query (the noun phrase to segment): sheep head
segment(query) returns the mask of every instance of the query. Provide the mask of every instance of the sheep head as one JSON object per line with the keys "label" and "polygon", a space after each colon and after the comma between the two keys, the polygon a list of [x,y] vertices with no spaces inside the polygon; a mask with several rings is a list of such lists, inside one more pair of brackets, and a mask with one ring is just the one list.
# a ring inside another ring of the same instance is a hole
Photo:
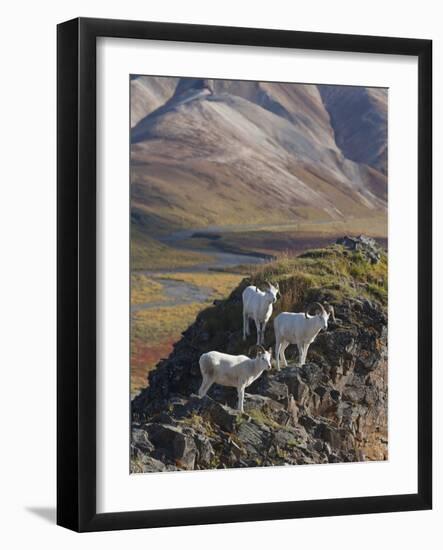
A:
{"label": "sheep head", "polygon": [[266,281],[266,283],[268,287],[267,293],[272,297],[272,303],[276,303],[280,289],[279,288],[279,283],[273,284],[268,281]]}
{"label": "sheep head", "polygon": [[327,315],[327,313],[325,309],[321,303],[319,302],[312,302],[307,308],[305,315],[305,317],[308,317],[308,314],[311,314],[311,311],[313,315]]}
{"label": "sheep head", "polygon": [[253,345],[249,347],[247,355],[252,356],[250,355],[255,354],[255,356],[257,356],[261,353],[263,353],[266,351],[264,347],[263,346],[254,344],[255,345]]}
{"label": "sheep head", "polygon": [[326,330],[328,325],[328,321],[331,314],[329,308],[333,307],[327,304],[327,310],[320,302],[314,302],[308,306],[307,310],[305,314],[305,318],[309,318],[308,315],[310,311],[314,311],[316,318],[321,321],[321,329]]}
{"label": "sheep head", "polygon": [[259,361],[264,370],[270,370],[272,367],[271,358],[272,360],[272,350],[271,346],[267,351],[263,346],[259,345],[255,345],[250,347],[248,351],[248,355],[252,355],[251,354],[254,350],[256,354],[255,359]]}

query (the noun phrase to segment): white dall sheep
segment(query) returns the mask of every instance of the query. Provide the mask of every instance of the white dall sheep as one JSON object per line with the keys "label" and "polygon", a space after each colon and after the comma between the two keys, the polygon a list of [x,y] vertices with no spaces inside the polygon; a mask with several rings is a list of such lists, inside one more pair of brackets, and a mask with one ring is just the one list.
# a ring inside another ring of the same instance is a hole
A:
{"label": "white dall sheep", "polygon": [[271,362],[272,352],[271,348],[267,351],[260,346],[255,358],[253,359],[245,355],[236,356],[214,351],[207,352],[200,357],[199,363],[201,372],[203,379],[199,392],[199,398],[204,397],[211,386],[215,383],[225,386],[237,388],[238,396],[238,409],[243,412],[243,408],[245,388],[247,387],[261,375],[263,371],[271,369]]}
{"label": "white dall sheep", "polygon": [[325,307],[321,304],[317,302],[311,305],[316,307],[317,312],[314,316],[309,314],[311,306],[306,313],[294,313],[284,312],[278,315],[274,320],[274,327],[276,342],[275,347],[276,365],[278,370],[280,370],[280,361],[283,361],[285,367],[287,365],[285,350],[291,344],[296,344],[299,352],[299,366],[305,365],[308,350],[310,345],[315,339],[319,332],[327,329],[329,317],[332,315],[332,319],[336,321],[333,307],[325,302]]}
{"label": "white dall sheep", "polygon": [[279,291],[279,287],[278,282],[275,286],[267,282],[268,288],[264,292],[252,285],[245,288],[242,294],[243,308],[243,341],[250,335],[250,319],[254,320],[257,332],[257,345],[264,344],[264,337],[266,326],[273,312],[273,306],[276,302]]}

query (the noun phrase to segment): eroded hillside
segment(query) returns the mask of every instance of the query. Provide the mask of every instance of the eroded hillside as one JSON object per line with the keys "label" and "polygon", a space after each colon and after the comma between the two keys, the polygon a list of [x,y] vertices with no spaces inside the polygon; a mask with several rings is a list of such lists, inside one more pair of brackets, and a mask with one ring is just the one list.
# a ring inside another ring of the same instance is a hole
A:
{"label": "eroded hillside", "polygon": [[[338,145],[330,117],[317,86],[268,83],[179,79],[174,92],[167,100],[173,83],[171,79],[159,93],[157,79],[149,96],[149,113],[132,127],[131,188],[132,211],[141,226],[152,232],[163,227],[200,227],[230,224],[338,220],[379,215],[386,211],[387,186],[385,174],[373,167],[349,159]],[[152,97],[165,99],[164,103],[153,109]],[[352,115],[342,109],[339,114],[343,122]],[[141,92],[135,96],[139,104]]]}

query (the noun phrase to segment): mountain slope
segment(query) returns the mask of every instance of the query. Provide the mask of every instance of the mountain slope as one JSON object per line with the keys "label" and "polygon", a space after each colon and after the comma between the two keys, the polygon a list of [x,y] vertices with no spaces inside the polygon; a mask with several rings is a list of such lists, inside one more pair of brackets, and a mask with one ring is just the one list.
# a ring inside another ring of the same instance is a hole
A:
{"label": "mountain slope", "polygon": [[177,84],[178,78],[158,77],[153,77],[138,75],[133,75],[130,82],[131,90],[131,127],[135,126],[140,120],[165,103],[173,94]]}
{"label": "mountain slope", "polygon": [[334,129],[336,141],[341,150],[346,157],[356,162],[367,164],[387,175],[387,120],[388,98],[387,89],[358,87],[335,86],[319,85],[318,88],[324,103],[331,117],[331,123]]}
{"label": "mountain slope", "polygon": [[337,149],[334,138],[334,134],[330,124],[329,115],[324,106],[317,86],[300,84],[296,85],[285,83],[262,82],[226,81],[216,81],[214,89],[220,92],[224,91],[244,98],[288,120],[298,127],[305,135],[326,147]]}
{"label": "mountain slope", "polygon": [[180,79],[172,96],[156,109],[152,110],[133,127],[131,153],[132,211],[149,226],[156,225],[151,219],[178,226],[199,227],[214,224],[266,223],[288,221],[345,219],[350,216],[370,216],[386,209],[386,177],[376,169],[348,160],[335,142],[335,134],[317,86],[231,81],[213,81],[201,79]]}

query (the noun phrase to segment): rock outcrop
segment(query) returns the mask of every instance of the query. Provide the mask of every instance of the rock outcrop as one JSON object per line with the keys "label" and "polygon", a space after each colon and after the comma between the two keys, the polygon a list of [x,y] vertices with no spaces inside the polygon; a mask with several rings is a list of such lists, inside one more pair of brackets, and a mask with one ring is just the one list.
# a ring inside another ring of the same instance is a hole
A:
{"label": "rock outcrop", "polygon": [[375,239],[362,235],[357,237],[347,236],[337,239],[336,243],[343,246],[348,249],[354,251],[358,250],[362,252],[365,257],[371,261],[371,263],[378,263],[380,260],[380,249],[375,240]]}
{"label": "rock outcrop", "polygon": [[[330,322],[327,331],[321,332],[309,349],[308,362],[302,367],[296,366],[297,352],[288,348],[289,367],[266,372],[246,390],[244,414],[235,410],[237,396],[235,390],[214,385],[205,398],[199,399],[196,394],[201,383],[198,361],[201,353],[214,349],[231,353],[244,352],[245,346],[241,339],[241,291],[250,281],[245,280],[229,297],[201,313],[176,345],[170,357],[163,361],[149,375],[149,385],[132,402],[132,468],[133,472],[304,464],[387,459],[387,316],[386,305],[376,300],[350,294],[339,299],[327,289],[311,288],[304,293],[300,300],[327,300],[334,306],[337,322]],[[340,248],[340,260],[351,254],[362,254],[369,266],[373,266],[372,254],[382,255],[376,244],[359,239],[358,251],[349,252],[346,240]],[[268,346],[274,342],[271,327],[266,336]],[[294,302],[295,311],[300,307],[300,302]]]}

